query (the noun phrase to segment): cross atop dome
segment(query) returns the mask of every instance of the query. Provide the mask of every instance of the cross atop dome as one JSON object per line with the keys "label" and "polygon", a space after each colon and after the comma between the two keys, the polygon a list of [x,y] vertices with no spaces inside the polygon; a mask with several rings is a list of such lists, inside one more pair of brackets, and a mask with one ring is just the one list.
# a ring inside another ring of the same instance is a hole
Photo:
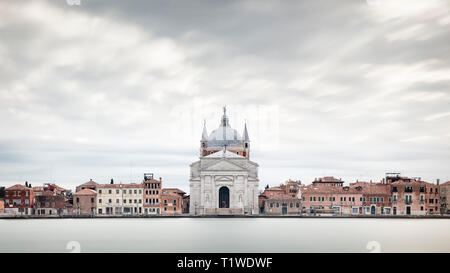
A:
{"label": "cross atop dome", "polygon": [[226,104],[223,108],[223,114],[221,124],[222,127],[230,127],[229,122],[229,120],[226,114]]}

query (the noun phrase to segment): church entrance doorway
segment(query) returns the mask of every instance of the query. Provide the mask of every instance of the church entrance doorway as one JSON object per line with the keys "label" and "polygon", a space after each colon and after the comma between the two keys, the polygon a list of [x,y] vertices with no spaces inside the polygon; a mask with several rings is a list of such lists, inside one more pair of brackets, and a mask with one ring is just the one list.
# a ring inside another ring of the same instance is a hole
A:
{"label": "church entrance doorway", "polygon": [[282,205],[282,212],[283,216],[285,214],[287,214],[287,205],[288,204],[284,203]]}
{"label": "church entrance doorway", "polygon": [[229,208],[229,189],[226,187],[224,186],[219,189],[219,208]]}

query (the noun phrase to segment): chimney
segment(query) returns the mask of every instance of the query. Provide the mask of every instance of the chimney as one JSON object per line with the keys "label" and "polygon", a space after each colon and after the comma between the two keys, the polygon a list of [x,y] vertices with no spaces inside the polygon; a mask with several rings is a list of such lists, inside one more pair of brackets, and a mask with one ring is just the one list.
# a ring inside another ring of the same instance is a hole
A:
{"label": "chimney", "polygon": [[92,179],[90,179],[90,182],[92,182]]}
{"label": "chimney", "polygon": [[437,179],[437,185],[438,187],[440,183],[440,179]]}
{"label": "chimney", "polygon": [[113,178],[111,178],[111,180],[110,184],[114,184]]}
{"label": "chimney", "polygon": [[162,178],[160,176],[159,178],[160,182],[162,182]]}
{"label": "chimney", "polygon": [[385,178],[382,178],[382,184],[385,184]]}

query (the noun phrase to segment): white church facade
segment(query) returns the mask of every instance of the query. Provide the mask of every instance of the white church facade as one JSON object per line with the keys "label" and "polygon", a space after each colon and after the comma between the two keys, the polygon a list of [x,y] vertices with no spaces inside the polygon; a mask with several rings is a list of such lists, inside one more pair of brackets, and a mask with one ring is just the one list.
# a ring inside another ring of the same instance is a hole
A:
{"label": "white church facade", "polygon": [[259,183],[258,174],[258,164],[254,162],[250,161],[250,143],[246,124],[242,136],[234,129],[230,126],[228,118],[226,114],[226,108],[224,108],[224,112],[219,128],[213,130],[209,136],[204,125],[202,137],[200,144],[200,159],[190,165],[190,214],[195,215],[218,214],[258,214],[258,187]]}

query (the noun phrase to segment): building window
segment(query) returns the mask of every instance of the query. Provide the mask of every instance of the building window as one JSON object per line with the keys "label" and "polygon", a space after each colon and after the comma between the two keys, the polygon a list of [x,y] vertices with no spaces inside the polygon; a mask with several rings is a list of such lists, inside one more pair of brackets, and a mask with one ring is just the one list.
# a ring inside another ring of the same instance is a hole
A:
{"label": "building window", "polygon": [[102,203],[102,199],[97,200],[100,202],[98,203]]}
{"label": "building window", "polygon": [[108,193],[111,194],[112,194],[112,190],[108,190]]}
{"label": "building window", "polygon": [[99,194],[102,194],[102,190],[99,190]]}
{"label": "building window", "polygon": [[116,194],[119,194],[119,190],[116,190]]}
{"label": "building window", "polygon": [[118,198],[117,200],[116,198],[116,203],[120,203]]}

